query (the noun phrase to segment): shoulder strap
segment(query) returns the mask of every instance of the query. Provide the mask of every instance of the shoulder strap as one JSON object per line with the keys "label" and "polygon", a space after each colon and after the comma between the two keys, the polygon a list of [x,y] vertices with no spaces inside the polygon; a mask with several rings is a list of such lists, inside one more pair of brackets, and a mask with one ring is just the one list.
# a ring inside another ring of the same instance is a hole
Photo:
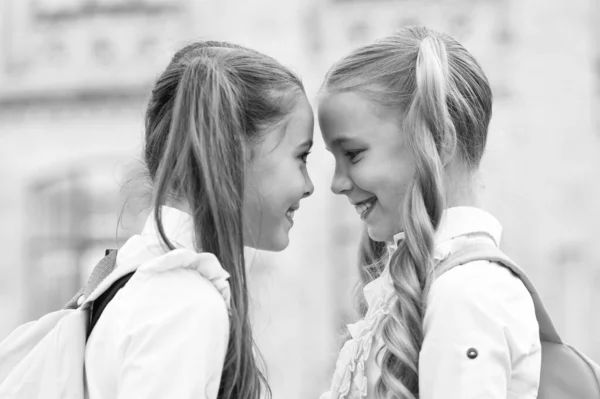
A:
{"label": "shoulder strap", "polygon": [[101,259],[92,271],[86,283],[71,299],[65,306],[63,309],[75,309],[79,307],[79,300],[82,296],[86,299],[95,289],[113,270],[116,264],[117,250],[115,249],[105,249],[105,257]]}
{"label": "shoulder strap", "polygon": [[441,262],[436,271],[437,277],[457,266],[476,261],[485,260],[499,263],[511,270],[514,274],[520,278],[530,293],[534,303],[536,315],[540,330],[540,337],[542,341],[558,343],[562,343],[562,341],[553,325],[551,319],[542,302],[540,297],[532,283],[521,268],[506,255],[495,245],[491,242],[480,242],[466,245]]}
{"label": "shoulder strap", "polygon": [[123,276],[117,280],[103,293],[99,297],[93,301],[90,311],[90,320],[88,326],[87,336],[88,338],[104,310],[108,304],[114,297],[121,288],[126,285],[126,284],[133,275],[134,271]]}
{"label": "shoulder strap", "polygon": [[115,267],[118,250],[112,249],[107,249],[105,252],[105,257],[101,259],[99,263],[95,266],[85,286],[84,290],[84,294],[86,298],[90,295],[103,280],[113,271]]}

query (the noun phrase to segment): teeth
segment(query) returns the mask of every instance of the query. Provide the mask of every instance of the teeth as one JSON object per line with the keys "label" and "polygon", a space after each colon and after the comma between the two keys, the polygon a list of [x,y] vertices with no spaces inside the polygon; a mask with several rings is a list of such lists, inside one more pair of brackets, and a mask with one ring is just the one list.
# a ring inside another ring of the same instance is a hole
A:
{"label": "teeth", "polygon": [[294,214],[294,211],[287,211],[286,214],[287,217],[292,218],[293,218]]}
{"label": "teeth", "polygon": [[355,207],[357,214],[361,215],[373,206],[373,202],[366,202],[368,203],[363,203],[355,206]]}

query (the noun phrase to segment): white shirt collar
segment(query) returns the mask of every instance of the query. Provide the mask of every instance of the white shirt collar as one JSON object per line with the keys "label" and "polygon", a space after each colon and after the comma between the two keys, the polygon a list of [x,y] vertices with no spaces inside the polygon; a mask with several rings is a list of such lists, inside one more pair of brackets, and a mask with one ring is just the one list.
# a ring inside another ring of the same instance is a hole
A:
{"label": "white shirt collar", "polygon": [[[494,240],[495,244],[499,247],[502,231],[502,227],[499,221],[491,214],[479,208],[466,206],[454,207],[444,210],[442,217],[434,238],[435,244],[437,246],[447,241],[460,236],[479,233],[487,235]],[[397,247],[397,243],[405,237],[405,233],[401,232],[393,236],[393,245]]]}
{"label": "white shirt collar", "polygon": [[447,241],[460,236],[475,234],[483,234],[489,236],[499,247],[502,231],[502,227],[499,221],[491,214],[481,209],[474,207],[462,206],[464,207],[455,207],[446,209],[443,214],[442,218],[435,235],[435,246],[439,245]]}
{"label": "white shirt collar", "polygon": [[[130,237],[124,245],[118,251],[115,268],[86,299],[84,304],[97,298],[98,294],[105,291],[116,279],[145,265],[145,270],[166,270],[170,268],[179,267],[181,262],[185,263],[190,261],[190,253],[202,256],[193,259],[193,266],[219,290],[229,307],[230,299],[229,285],[227,280],[230,276],[228,272],[224,270],[214,254],[199,254],[200,250],[195,249],[195,238],[193,219],[191,215],[177,209],[166,206],[161,206],[163,230],[169,241],[180,251],[168,251],[161,239],[152,212],[148,217],[141,234]],[[148,262],[168,252],[176,256],[166,256],[163,262],[148,264]]]}
{"label": "white shirt collar", "polygon": [[[175,247],[184,248],[197,251],[200,250],[195,247],[195,234],[192,216],[186,212],[167,206],[161,206],[161,219],[164,232],[167,237]],[[148,218],[142,231],[141,235],[153,237],[160,241],[160,236],[156,222],[152,212]]]}
{"label": "white shirt collar", "polygon": [[[440,260],[444,258],[448,249],[446,244],[455,238],[470,235],[476,235],[480,234],[489,237],[499,246],[502,231],[502,227],[499,221],[491,214],[481,209],[474,207],[463,206],[461,207],[454,207],[444,210],[441,221],[435,234],[434,241],[436,249],[434,256]],[[368,304],[371,306],[372,301],[382,290],[392,292],[391,283],[388,270],[386,266],[380,277],[372,281],[365,286],[363,291]],[[388,247],[391,252],[395,251],[400,240],[404,239],[405,233],[401,232],[393,236],[393,242]]]}

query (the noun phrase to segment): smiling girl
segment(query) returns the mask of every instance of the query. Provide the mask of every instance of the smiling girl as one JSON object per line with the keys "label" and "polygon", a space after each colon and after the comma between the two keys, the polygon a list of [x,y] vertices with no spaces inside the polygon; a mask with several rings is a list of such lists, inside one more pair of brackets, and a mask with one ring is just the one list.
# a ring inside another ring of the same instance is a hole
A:
{"label": "smiling girl", "polygon": [[403,29],[396,34],[356,50],[336,63],[329,71],[323,84],[319,104],[319,122],[325,143],[336,159],[335,172],[331,186],[333,193],[346,196],[365,224],[369,238],[361,258],[376,277],[365,286],[364,294],[368,307],[364,319],[348,327],[352,337],[344,346],[339,356],[331,388],[324,398],[462,398],[536,398],[538,389],[541,363],[541,346],[533,302],[523,283],[507,269],[494,262],[477,261],[455,268],[436,278],[436,267],[452,253],[469,243],[481,241],[500,245],[501,226],[495,217],[478,207],[476,173],[485,148],[492,107],[492,94],[485,74],[470,53],[451,37],[420,27]]}
{"label": "smiling girl", "polygon": [[272,251],[281,251],[290,243],[288,237],[299,202],[314,191],[306,169],[306,160],[313,138],[313,114],[299,78],[272,58],[252,50],[225,42],[201,42],[186,47],[178,52],[156,82],[147,108],[144,158],[153,186],[153,211],[140,235],[132,236],[118,252],[115,271],[101,283],[107,286],[134,270],[133,276],[108,305],[92,331],[86,347],[85,372],[89,398],[208,398],[257,399],[271,393],[254,357],[243,246]]}

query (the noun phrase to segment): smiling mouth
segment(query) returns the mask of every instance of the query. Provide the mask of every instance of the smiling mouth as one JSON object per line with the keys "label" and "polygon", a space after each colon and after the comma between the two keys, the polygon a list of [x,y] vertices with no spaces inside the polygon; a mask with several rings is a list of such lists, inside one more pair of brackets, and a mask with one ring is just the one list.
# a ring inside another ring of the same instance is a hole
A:
{"label": "smiling mouth", "polygon": [[293,219],[294,213],[296,211],[292,210],[288,210],[285,215],[286,215],[287,218],[292,219]]}
{"label": "smiling mouth", "polygon": [[368,199],[355,204],[355,208],[357,213],[364,220],[377,201],[377,197],[372,197]]}
{"label": "smiling mouth", "polygon": [[291,207],[286,211],[285,215],[292,223],[293,221],[294,213],[300,208],[298,207],[300,206],[296,205]]}

